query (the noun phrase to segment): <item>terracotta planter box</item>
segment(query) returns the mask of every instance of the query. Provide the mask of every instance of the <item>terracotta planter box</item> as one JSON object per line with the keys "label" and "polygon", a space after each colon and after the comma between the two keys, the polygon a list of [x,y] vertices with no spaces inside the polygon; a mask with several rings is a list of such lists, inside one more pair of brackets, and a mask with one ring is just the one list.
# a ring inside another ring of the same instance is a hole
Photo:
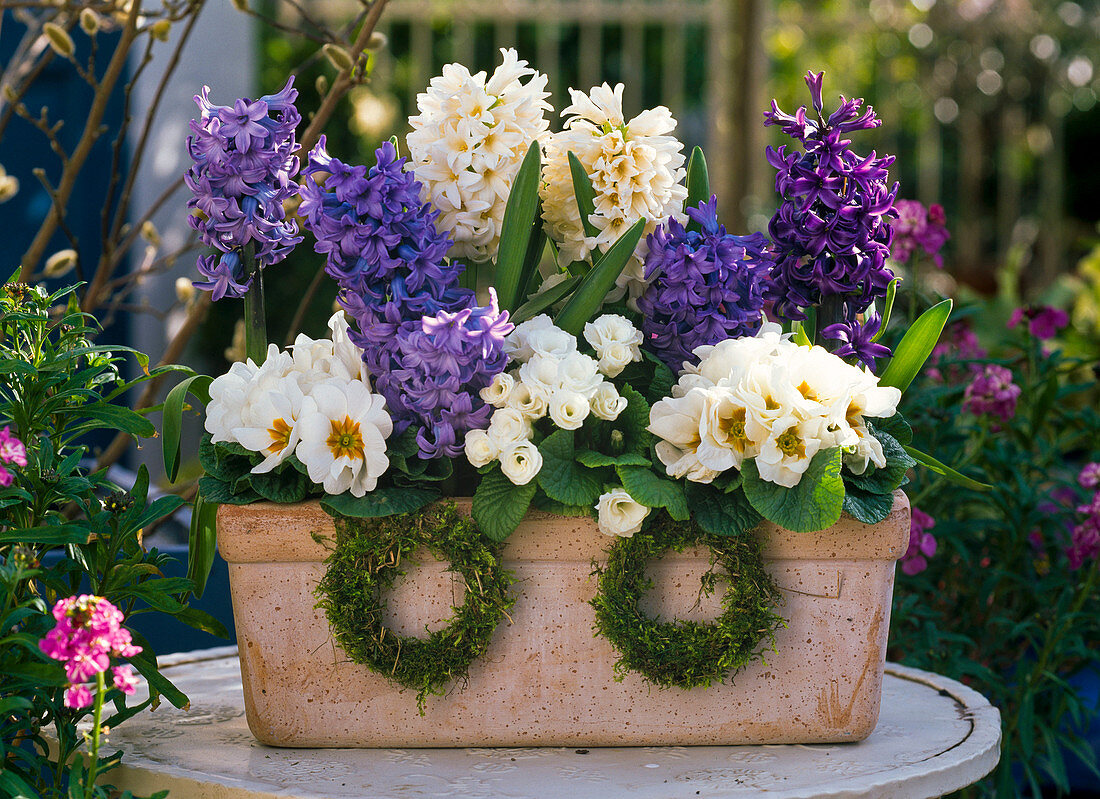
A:
{"label": "terracotta planter box", "polygon": [[[471,666],[468,683],[443,696],[428,696],[425,716],[418,715],[415,696],[347,658],[331,639],[326,619],[313,596],[328,551],[311,534],[334,535],[331,519],[316,504],[223,506],[218,514],[219,548],[229,567],[248,723],[259,741],[281,747],[350,747],[713,745],[857,741],[874,730],[879,711],[895,562],[905,553],[909,535],[909,501],[898,491],[890,517],[871,527],[846,517],[825,532],[796,534],[765,522],[756,531],[765,540],[765,558],[787,601],[780,612],[790,625],[777,634],[777,650],[735,676],[734,683],[689,690],[656,688],[634,672],[615,682],[616,651],[606,639],[594,636],[592,560],[601,558],[609,541],[591,520],[530,513],[507,542],[504,565],[517,577],[513,623],[499,626],[486,657]],[[464,590],[442,563],[421,559],[390,600],[393,629],[408,635],[447,618]],[[666,616],[714,618],[718,598],[693,608],[707,552],[668,553],[652,566],[655,588],[647,595],[648,609]]]}

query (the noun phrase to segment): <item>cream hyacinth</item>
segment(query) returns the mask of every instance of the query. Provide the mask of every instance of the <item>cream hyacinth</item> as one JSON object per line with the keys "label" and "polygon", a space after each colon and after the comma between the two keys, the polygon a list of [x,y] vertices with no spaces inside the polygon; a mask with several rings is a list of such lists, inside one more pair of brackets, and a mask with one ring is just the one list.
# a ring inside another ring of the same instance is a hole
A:
{"label": "cream hyacinth", "polygon": [[[647,110],[627,121],[622,108],[623,84],[619,84],[613,89],[606,83],[586,93],[570,88],[571,104],[560,113],[567,118],[564,130],[548,137],[541,195],[547,234],[557,243],[565,261],[591,260],[593,250],[604,251],[639,218],[649,220],[633,257],[617,281],[620,290],[610,298],[619,299],[628,289],[631,300],[639,296],[645,288],[643,261],[647,250],[646,235],[671,216],[680,215],[686,195],[683,145],[671,135],[677,124],[668,109],[663,106]],[[589,220],[598,231],[595,237],[586,237],[574,195],[567,153],[575,154],[589,175],[595,192],[594,213]]]}
{"label": "cream hyacinth", "polygon": [[410,153],[410,166],[423,187],[423,198],[441,212],[437,225],[440,230],[449,231],[455,240],[450,257],[481,261],[495,259],[509,191],[525,153],[548,131],[546,76],[527,66],[514,49],[501,49],[503,61],[487,81],[485,71],[474,74],[457,62],[444,67],[441,75],[432,79],[426,92],[417,95],[419,114],[408,119],[412,128],[406,140]]}

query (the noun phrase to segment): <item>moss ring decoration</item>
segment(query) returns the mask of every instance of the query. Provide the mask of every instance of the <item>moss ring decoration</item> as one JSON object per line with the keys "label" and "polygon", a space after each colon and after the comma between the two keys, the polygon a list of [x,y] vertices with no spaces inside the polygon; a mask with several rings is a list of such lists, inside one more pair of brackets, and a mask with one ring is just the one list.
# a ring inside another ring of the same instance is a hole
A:
{"label": "moss ring decoration", "polygon": [[[427,694],[444,695],[453,679],[466,677],[470,664],[485,653],[496,628],[516,600],[508,594],[512,577],[503,569],[499,547],[487,542],[475,524],[450,504],[437,504],[417,512],[376,518],[335,517],[337,536],[335,547],[326,562],[327,570],[317,588],[318,606],[325,611],[334,637],[352,661],[365,666],[407,688],[416,689],[418,710],[423,714]],[[466,585],[465,600],[444,627],[423,638],[399,635],[385,626],[383,618],[386,605],[385,594],[405,572],[401,563],[421,547],[450,564],[449,569],[461,575]]]}
{"label": "moss ring decoration", "polygon": [[[610,549],[606,566],[596,568],[599,589],[591,604],[596,608],[596,630],[614,644],[621,656],[615,667],[619,681],[627,671],[637,671],[659,686],[688,689],[720,682],[755,659],[762,658],[763,641],[774,650],[775,632],[786,623],[773,609],[782,600],[776,583],[764,569],[759,542],[752,536],[722,537],[703,532],[696,524],[676,522],[664,515],[648,528],[629,538],[620,538]],[[647,563],[670,549],[679,552],[694,545],[706,545],[711,551],[711,569],[702,577],[701,594],[712,594],[718,581],[727,578],[729,585],[722,599],[722,614],[713,622],[705,623],[683,620],[664,621],[645,615],[639,607],[639,599],[653,584],[644,576]]]}

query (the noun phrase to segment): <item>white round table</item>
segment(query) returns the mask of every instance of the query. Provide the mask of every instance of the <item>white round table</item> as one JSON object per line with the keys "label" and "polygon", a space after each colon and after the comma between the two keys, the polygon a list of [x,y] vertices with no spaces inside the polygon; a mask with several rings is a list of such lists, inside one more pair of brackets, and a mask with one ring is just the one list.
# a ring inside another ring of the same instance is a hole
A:
{"label": "white round table", "polygon": [[168,788],[173,799],[306,799],[460,797],[483,799],[616,799],[678,799],[767,796],[782,799],[810,797],[935,797],[979,780],[993,769],[999,758],[1000,716],[983,696],[955,681],[930,673],[888,663],[879,724],[869,739],[856,744],[705,747],[462,749],[282,749],[256,743],[245,722],[241,681],[235,648],[221,648],[161,658],[162,670],[190,699],[191,709],[182,712],[164,702],[155,712],[143,713],[110,734],[110,748],[123,750],[123,766],[107,774],[107,781],[142,796]]}

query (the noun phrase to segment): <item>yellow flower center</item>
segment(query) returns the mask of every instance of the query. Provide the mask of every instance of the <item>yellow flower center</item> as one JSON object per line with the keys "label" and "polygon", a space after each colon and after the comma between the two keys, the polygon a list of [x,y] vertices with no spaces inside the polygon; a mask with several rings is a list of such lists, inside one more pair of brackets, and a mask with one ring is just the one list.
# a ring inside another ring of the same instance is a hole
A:
{"label": "yellow flower center", "polygon": [[348,415],[342,421],[330,420],[331,426],[330,435],[326,441],[334,459],[345,457],[353,459],[362,459],[364,455],[364,446],[359,423],[352,421]]}
{"label": "yellow flower center", "polygon": [[809,385],[805,380],[796,388],[806,400],[815,401],[819,399],[815,391]]}
{"label": "yellow flower center", "polygon": [[271,437],[272,443],[268,446],[266,451],[270,454],[274,454],[283,450],[289,445],[291,434],[291,428],[282,417],[273,420],[271,427],[267,431]]}
{"label": "yellow flower center", "polygon": [[798,435],[795,427],[791,427],[779,436],[776,441],[777,446],[784,455],[788,457],[795,457],[804,458],[806,453],[803,441]]}
{"label": "yellow flower center", "polygon": [[720,420],[720,428],[725,434],[727,440],[733,448],[740,452],[744,452],[748,440],[745,429],[746,421],[746,408],[734,408],[730,415]]}
{"label": "yellow flower center", "polygon": [[846,412],[846,420],[849,425],[854,428],[862,423],[863,408],[857,403],[853,401],[849,405]]}
{"label": "yellow flower center", "polygon": [[765,410],[776,410],[781,407],[778,402],[775,401],[773,397],[769,395],[765,399]]}

